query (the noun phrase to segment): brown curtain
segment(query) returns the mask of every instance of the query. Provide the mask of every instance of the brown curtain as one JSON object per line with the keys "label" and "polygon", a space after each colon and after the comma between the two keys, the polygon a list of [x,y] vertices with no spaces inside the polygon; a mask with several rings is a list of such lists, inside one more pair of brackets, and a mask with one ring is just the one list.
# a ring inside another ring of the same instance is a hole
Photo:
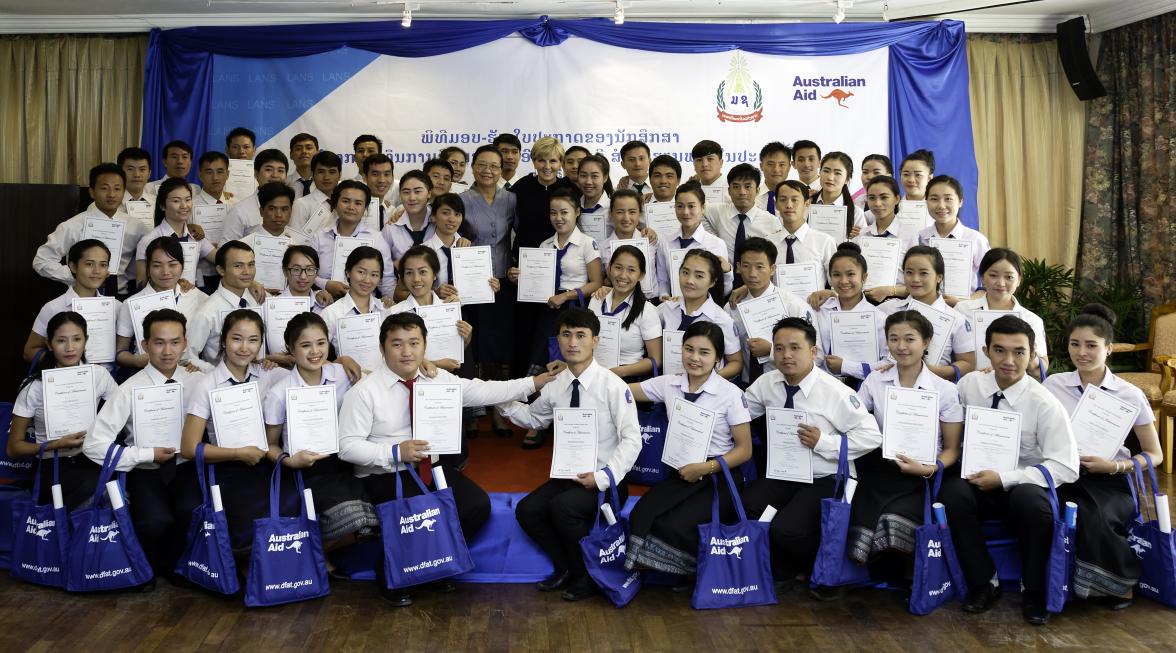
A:
{"label": "brown curtain", "polygon": [[1081,203],[1084,106],[1070,89],[1057,55],[1055,36],[1037,35],[969,34],[967,39],[972,119],[979,179],[977,202],[981,229],[994,246],[1009,247],[1024,256],[1072,267],[1077,250]]}
{"label": "brown curtain", "polygon": [[1153,307],[1176,296],[1176,165],[1176,130],[1172,129],[1176,111],[1176,11],[1103,33],[1097,71],[1109,94],[1090,103],[1086,139],[1082,236],[1079,248],[1078,276],[1095,281],[1117,281],[1131,287],[1143,287],[1145,317]]}
{"label": "brown curtain", "polygon": [[139,143],[142,106],[143,75],[147,38],[145,34],[126,36],[68,35],[0,36],[0,153],[0,183],[88,183],[88,169],[100,161],[113,161],[122,148]]}

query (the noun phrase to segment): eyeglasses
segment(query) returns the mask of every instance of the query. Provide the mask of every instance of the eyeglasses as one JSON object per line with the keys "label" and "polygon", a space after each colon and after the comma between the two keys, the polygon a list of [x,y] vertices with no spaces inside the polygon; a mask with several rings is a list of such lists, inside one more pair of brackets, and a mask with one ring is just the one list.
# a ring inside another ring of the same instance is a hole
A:
{"label": "eyeglasses", "polygon": [[316,276],[318,268],[314,267],[290,267],[286,269],[290,274],[296,277],[301,276],[313,277]]}
{"label": "eyeglasses", "polygon": [[486,171],[501,171],[501,166],[497,164],[477,163],[473,166],[475,170]]}

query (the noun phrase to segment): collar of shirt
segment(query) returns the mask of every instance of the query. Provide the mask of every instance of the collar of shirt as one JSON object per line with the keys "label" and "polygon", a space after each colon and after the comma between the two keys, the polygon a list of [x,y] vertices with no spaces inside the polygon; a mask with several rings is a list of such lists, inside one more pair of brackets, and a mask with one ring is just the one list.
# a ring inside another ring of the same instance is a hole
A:
{"label": "collar of shirt", "polygon": [[[213,384],[213,388],[218,388],[230,384],[230,380],[236,381],[227,367],[223,359],[214,369],[212,373]],[[255,363],[251,363],[247,369],[246,373],[246,377],[242,383],[254,381],[258,381],[260,377],[260,366]]]}
{"label": "collar of shirt", "polygon": [[455,248],[460,237],[455,233],[453,237],[453,245],[448,245],[442,241],[440,236],[434,230],[432,234],[425,239],[422,244],[431,248],[439,252],[441,247],[446,247]]}
{"label": "collar of shirt", "polygon": [[[401,312],[414,311],[417,307],[421,306],[414,296],[410,295],[406,299],[393,306],[391,311],[392,313]],[[432,298],[432,305],[438,305],[444,303],[435,292],[431,292]]]}
{"label": "collar of shirt", "polygon": [[807,237],[811,230],[807,222],[805,222],[794,232],[789,232],[786,227],[781,226],[781,233],[783,237],[781,241],[789,236],[795,237],[799,242],[803,243],[806,237]]}
{"label": "collar of shirt", "polygon": [[[402,384],[403,379],[386,364],[378,366],[380,367],[373,373],[379,375],[380,386],[389,389],[393,389]],[[425,378],[418,369],[412,380],[420,380]]]}
{"label": "collar of shirt", "polygon": [[890,224],[884,232],[879,232],[878,224],[876,221],[867,225],[865,232],[866,235],[873,236],[899,238],[899,236],[894,230],[897,226],[897,217],[892,220]]}
{"label": "collar of shirt", "polygon": [[[801,389],[800,392],[807,398],[811,397],[816,386],[820,383],[823,372],[814,364],[813,368],[810,371],[798,384]],[[787,383],[782,371],[780,374],[780,383]]]}
{"label": "collar of shirt", "polygon": [[248,307],[254,307],[258,306],[250,292],[246,291],[240,296],[236,295],[222,284],[218,288],[215,295],[235,309],[239,307],[240,300],[244,298]]}
{"label": "collar of shirt", "polygon": [[[348,237],[372,236],[373,238],[377,236],[376,232],[371,229],[367,222],[361,220],[357,225],[354,231]],[[338,230],[341,220],[337,219],[325,232],[335,237],[341,236]]]}
{"label": "collar of shirt", "polygon": [[[914,389],[931,390],[936,390],[935,376],[928,368],[924,362],[914,384]],[[898,365],[894,365],[885,370],[878,372],[880,380],[894,386],[900,386]]]}
{"label": "collar of shirt", "polygon": [[156,229],[161,236],[174,236],[178,238],[184,238],[190,235],[186,224],[183,225],[183,233],[176,232],[174,228],[165,220],[163,220]]}
{"label": "collar of shirt", "polygon": [[936,225],[932,224],[926,228],[927,238],[953,237],[957,239],[962,239],[966,238],[970,230],[961,220],[957,219],[956,224],[949,232],[947,236],[940,236]]}
{"label": "collar of shirt", "polygon": [[[576,227],[569,235],[565,246],[570,245],[574,245],[578,247],[587,247],[594,241]],[[560,249],[558,242],[558,235],[554,235],[542,242],[540,247],[551,247],[556,249]]]}
{"label": "collar of shirt", "polygon": [[[340,306],[336,310],[341,311],[340,317],[345,317],[354,313],[359,314],[358,308],[350,292],[348,292],[341,298],[332,303],[331,306]],[[369,314],[374,313],[382,313],[382,301],[373,295],[369,297]]]}
{"label": "collar of shirt", "polygon": [[[337,369],[334,364],[328,363],[323,365],[321,369],[322,377],[320,385],[332,385],[336,384],[337,378]],[[307,384],[296,367],[289,369],[290,387],[307,387]]]}
{"label": "collar of shirt", "polygon": [[1002,390],[997,385],[994,372],[987,372],[980,378],[979,387],[985,398],[989,398],[998,391],[1002,393],[1005,399],[1013,408],[1017,408],[1017,402],[1021,396],[1025,394],[1029,387],[1029,384],[1038,383],[1027,374],[1024,375],[1021,380],[1006,389]]}
{"label": "collar of shirt", "polygon": [[[724,381],[717,371],[712,371],[706,380],[699,389],[699,392],[704,392],[713,396],[718,396],[723,386]],[[689,380],[687,374],[677,374],[669,379],[669,384],[680,388],[683,394],[689,393]]]}
{"label": "collar of shirt", "polygon": [[124,205],[128,202],[141,202],[153,207],[153,203],[146,192],[146,188],[144,188],[144,192],[141,197],[137,198],[132,197],[129,191],[124,190],[124,194],[123,201]]}
{"label": "collar of shirt", "polygon": [[312,185],[311,192],[304,196],[305,197],[313,198],[310,201],[313,205],[317,205],[328,200],[328,196],[320,190],[316,186]]}
{"label": "collar of shirt", "polygon": [[709,318],[711,320],[715,320],[717,315],[724,312],[713,300],[709,295],[704,303],[694,312],[688,312],[685,305],[685,298],[680,298],[678,302],[673,308],[681,310],[685,314],[689,316],[696,317],[701,316]]}
{"label": "collar of shirt", "polygon": [[582,212],[596,213],[603,210],[606,214],[607,213],[611,205],[610,199],[607,194],[602,193],[599,198],[595,201],[593,206],[588,206],[585,201],[585,198],[581,197],[581,206]]}
{"label": "collar of shirt", "polygon": [[[821,305],[820,310],[825,311],[827,310],[837,312],[844,311],[841,307],[840,301],[837,295],[829,298]],[[864,293],[858,303],[848,312],[866,311],[874,307],[865,298]]]}
{"label": "collar of shirt", "polygon": [[642,291],[639,286],[632,290],[628,296],[623,299],[618,299],[617,292],[614,290],[607,295],[606,299],[601,301],[601,309],[603,313],[606,310],[616,311],[617,307],[624,303],[628,303],[621,315],[617,315],[614,317],[627,317],[629,311],[632,307],[632,300],[634,293]]}
{"label": "collar of shirt", "polygon": [[[432,207],[426,207],[426,212],[423,229],[427,233],[435,233],[434,224],[431,219],[432,211]],[[395,226],[400,226],[413,231],[410,220],[406,210],[395,223],[391,223]]]}
{"label": "collar of shirt", "polygon": [[[161,371],[149,362],[142,370],[153,385],[164,385],[169,379]],[[171,378],[182,385],[186,383],[191,374],[182,366],[177,366]]]}
{"label": "collar of shirt", "polygon": [[[1102,388],[1110,392],[1115,393],[1120,391],[1125,387],[1132,387],[1116,375],[1107,367],[1104,372],[1104,376],[1097,385]],[[1079,371],[1074,371],[1061,374],[1063,384],[1067,387],[1075,390],[1078,395],[1084,394],[1085,386],[1083,383]]]}
{"label": "collar of shirt", "polygon": [[585,370],[577,377],[573,375],[569,368],[565,368],[551,383],[555,388],[555,396],[560,397],[567,396],[573,380],[579,380],[581,387],[585,389],[590,388],[597,379],[601,371],[608,372],[594,360],[593,360]]}
{"label": "collar of shirt", "polygon": [[295,235],[288,227],[284,228],[281,233],[275,236],[266,230],[262,224],[259,224],[248,229],[247,236],[281,237],[297,239]]}
{"label": "collar of shirt", "polygon": [[[973,301],[977,302],[977,310],[996,310],[989,307],[987,293]],[[1012,311],[1019,313],[1022,309],[1022,307],[1014,294],[1012,298],[1013,306]]]}
{"label": "collar of shirt", "polygon": [[225,204],[223,197],[223,190],[222,193],[222,197],[220,198],[215,197],[210,194],[202,187],[200,188],[199,197],[204,200],[203,204],[210,204],[215,205],[219,201]]}

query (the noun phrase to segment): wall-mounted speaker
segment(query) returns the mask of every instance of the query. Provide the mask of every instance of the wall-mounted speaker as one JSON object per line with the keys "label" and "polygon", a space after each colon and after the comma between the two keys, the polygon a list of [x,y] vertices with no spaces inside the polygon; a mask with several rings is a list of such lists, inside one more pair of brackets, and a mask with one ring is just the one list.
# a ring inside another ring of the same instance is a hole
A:
{"label": "wall-mounted speaker", "polygon": [[1085,101],[1105,96],[1106,90],[1097,75],[1090,59],[1085,37],[1086,28],[1084,17],[1076,18],[1057,24],[1057,49],[1064,70],[1072,89],[1080,100]]}

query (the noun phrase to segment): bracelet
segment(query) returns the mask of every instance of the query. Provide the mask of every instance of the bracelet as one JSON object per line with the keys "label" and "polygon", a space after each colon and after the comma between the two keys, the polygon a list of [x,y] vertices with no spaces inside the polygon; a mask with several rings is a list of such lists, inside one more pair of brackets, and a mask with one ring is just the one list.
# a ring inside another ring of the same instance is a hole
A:
{"label": "bracelet", "polygon": [[922,476],[922,478],[927,479],[929,479],[933,477],[938,470],[937,466],[933,471],[926,475]]}
{"label": "bracelet", "polygon": [[711,469],[710,474],[717,474],[719,470],[719,466],[715,459],[710,460],[711,465]]}

